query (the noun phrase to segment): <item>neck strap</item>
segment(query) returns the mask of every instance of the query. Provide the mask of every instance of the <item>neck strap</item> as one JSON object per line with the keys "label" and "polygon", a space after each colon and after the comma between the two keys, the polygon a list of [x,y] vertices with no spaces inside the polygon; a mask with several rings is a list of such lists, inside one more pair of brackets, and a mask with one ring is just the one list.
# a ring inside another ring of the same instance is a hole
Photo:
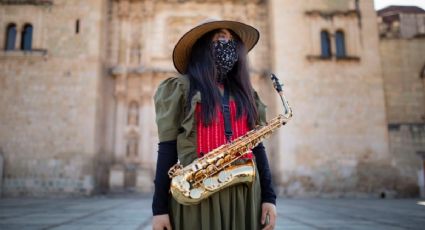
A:
{"label": "neck strap", "polygon": [[222,110],[224,121],[225,134],[227,142],[231,142],[231,138],[233,134],[231,125],[230,108],[229,102],[230,94],[227,86],[225,84],[224,86],[224,94],[222,97]]}

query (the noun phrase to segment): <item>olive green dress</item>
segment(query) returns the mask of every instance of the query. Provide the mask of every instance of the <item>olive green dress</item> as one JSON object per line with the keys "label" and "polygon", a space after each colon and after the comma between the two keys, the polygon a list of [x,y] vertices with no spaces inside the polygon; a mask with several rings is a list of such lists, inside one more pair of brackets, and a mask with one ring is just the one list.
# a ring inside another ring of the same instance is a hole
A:
{"label": "olive green dress", "polygon": [[[170,219],[175,230],[198,229],[209,230],[207,229],[239,230],[254,230],[261,229],[260,225],[261,209],[261,192],[258,171],[254,182],[249,184],[239,184],[224,189],[207,198],[197,205],[183,205],[179,203],[170,195]],[[160,84],[154,97],[159,139],[160,142],[166,141],[177,140],[177,147],[178,159],[183,166],[187,165],[197,158],[197,143],[195,113],[196,103],[201,102],[201,96],[199,92],[194,95],[190,102],[191,107],[188,112],[186,108],[186,101],[189,88],[189,81],[186,75],[169,78]],[[266,107],[260,100],[257,93],[253,92],[259,114],[258,124],[264,125],[266,121]]]}

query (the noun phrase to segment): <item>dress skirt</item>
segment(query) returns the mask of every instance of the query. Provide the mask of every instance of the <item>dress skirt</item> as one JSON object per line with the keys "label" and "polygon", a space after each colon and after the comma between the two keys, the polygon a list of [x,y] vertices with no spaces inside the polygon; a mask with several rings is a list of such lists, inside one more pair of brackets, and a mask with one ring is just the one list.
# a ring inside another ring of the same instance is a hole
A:
{"label": "dress skirt", "polygon": [[177,202],[174,198],[170,197],[170,221],[172,222],[173,230],[248,230],[256,230],[261,229],[260,225],[261,211],[261,190],[259,181],[258,170],[256,170],[256,174],[254,182],[250,183],[242,183],[228,187],[207,198],[197,205],[183,205]]}

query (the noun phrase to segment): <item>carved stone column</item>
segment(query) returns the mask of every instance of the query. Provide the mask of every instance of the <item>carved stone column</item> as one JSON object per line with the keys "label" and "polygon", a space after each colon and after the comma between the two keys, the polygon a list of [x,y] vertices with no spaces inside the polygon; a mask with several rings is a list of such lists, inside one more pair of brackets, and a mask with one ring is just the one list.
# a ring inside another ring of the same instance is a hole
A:
{"label": "carved stone column", "polygon": [[[246,23],[253,26],[258,29],[260,28],[256,25],[257,20],[256,19],[259,10],[259,6],[254,3],[250,2],[251,3],[246,4],[245,11],[246,9]],[[250,59],[251,65],[255,68],[253,69],[258,69],[257,55],[258,51],[258,47],[257,47],[251,51],[250,54]],[[262,36],[262,35],[263,34],[259,35]],[[261,30],[260,33],[262,32]]]}
{"label": "carved stone column", "polygon": [[[154,21],[155,5],[154,1],[145,1],[143,4],[143,15],[144,20],[143,22],[144,26],[142,29],[142,34],[145,35],[151,35],[152,33],[152,28]],[[143,66],[150,66],[151,58],[151,50],[152,46],[151,41],[152,41],[151,36],[143,36],[143,41],[142,53],[143,53],[141,61]]]}
{"label": "carved stone column", "polygon": [[116,116],[115,136],[115,161],[122,162],[125,155],[125,151],[124,134],[125,127],[127,114],[126,109],[126,74],[122,73],[117,76],[116,79],[115,95],[116,101]]}
{"label": "carved stone column", "polygon": [[16,25],[16,31],[15,50],[20,50],[20,46],[22,42],[22,34],[24,27],[23,29],[23,25],[18,25],[20,24]]}
{"label": "carved stone column", "polygon": [[112,72],[116,80],[115,85],[115,99],[116,105],[115,110],[116,114],[115,119],[115,129],[114,158],[114,163],[110,170],[109,186],[112,190],[123,189],[124,187],[125,169],[123,163],[125,159],[125,155],[126,145],[124,138],[124,133],[127,115],[126,110],[126,72],[124,67],[115,67]]}
{"label": "carved stone column", "polygon": [[147,191],[152,191],[153,187],[152,179],[153,175],[153,171],[151,163],[151,156],[155,154],[151,148],[151,143],[152,139],[151,135],[150,128],[154,119],[151,115],[150,111],[153,110],[151,102],[153,93],[152,82],[152,72],[141,73],[141,77],[142,83],[140,88],[141,108],[141,117],[144,117],[140,121],[140,128],[141,144],[139,152],[139,156],[140,162],[137,173],[136,185],[138,190],[146,192]]}
{"label": "carved stone column", "polygon": [[123,1],[119,1],[118,9],[119,27],[120,25],[119,47],[118,62],[120,65],[124,65],[128,63],[129,55],[128,49],[129,51],[130,33],[129,15],[130,9],[130,2],[127,0],[121,0]]}

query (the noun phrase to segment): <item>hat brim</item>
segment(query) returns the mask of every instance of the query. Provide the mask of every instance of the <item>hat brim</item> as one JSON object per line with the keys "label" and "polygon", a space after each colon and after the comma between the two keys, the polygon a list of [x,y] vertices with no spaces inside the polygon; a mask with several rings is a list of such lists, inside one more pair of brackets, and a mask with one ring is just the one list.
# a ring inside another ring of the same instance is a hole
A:
{"label": "hat brim", "polygon": [[224,21],[215,21],[204,23],[195,27],[183,35],[177,43],[173,51],[173,62],[175,67],[179,73],[184,74],[186,73],[188,61],[192,50],[192,47],[197,40],[205,34],[216,29],[221,29],[223,28],[232,30],[235,33],[240,37],[246,48],[248,52],[257,44],[260,35],[258,30],[251,26],[240,22],[223,20]]}

